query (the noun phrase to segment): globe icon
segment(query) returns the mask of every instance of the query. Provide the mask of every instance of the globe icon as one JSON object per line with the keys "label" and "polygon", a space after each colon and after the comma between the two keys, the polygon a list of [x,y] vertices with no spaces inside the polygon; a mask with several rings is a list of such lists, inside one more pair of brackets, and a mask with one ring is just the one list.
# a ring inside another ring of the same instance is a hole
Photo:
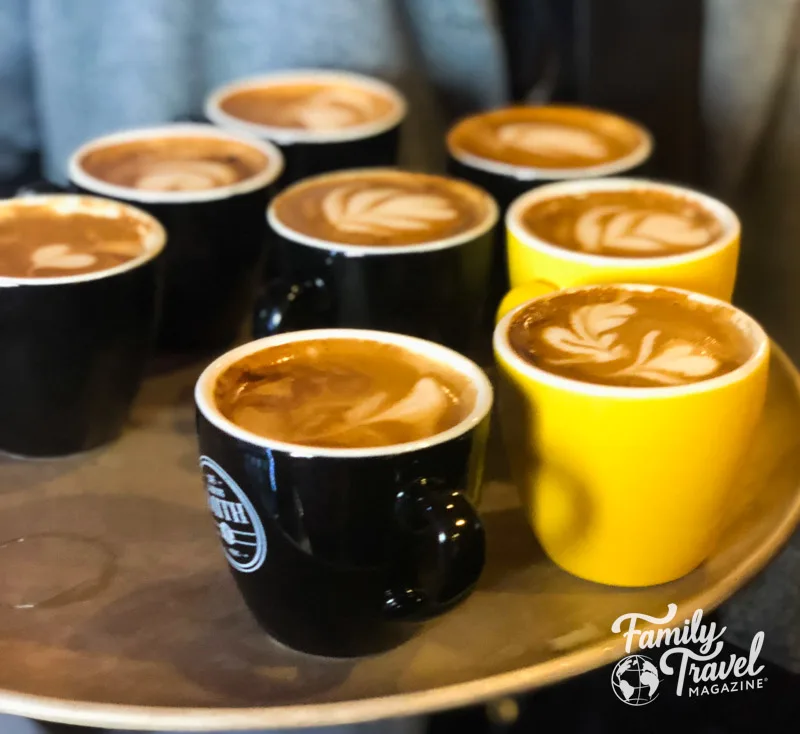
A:
{"label": "globe icon", "polygon": [[657,698],[660,681],[656,665],[648,657],[641,655],[629,655],[618,662],[612,672],[611,679],[612,687],[616,696],[627,705],[640,706],[650,703]]}

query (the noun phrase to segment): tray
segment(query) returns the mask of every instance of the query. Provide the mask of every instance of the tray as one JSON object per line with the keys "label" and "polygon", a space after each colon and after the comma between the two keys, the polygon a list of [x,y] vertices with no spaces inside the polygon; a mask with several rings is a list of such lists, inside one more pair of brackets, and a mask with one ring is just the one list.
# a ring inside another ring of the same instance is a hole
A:
{"label": "tray", "polygon": [[130,428],[115,445],[88,454],[55,461],[23,461],[0,457],[0,711],[45,720],[113,728],[208,730],[325,725],[410,715],[464,705],[536,688],[601,666],[623,654],[623,640],[609,631],[614,618],[631,610],[663,616],[670,601],[679,605],[678,620],[698,608],[713,609],[763,567],[789,537],[800,516],[800,378],[785,355],[775,347],[766,413],[750,452],[718,550],[703,567],[679,581],[650,589],[626,590],[599,586],[568,576],[543,557],[519,510],[514,489],[505,481],[501,448],[493,446],[483,507],[489,547],[487,566],[477,592],[455,611],[427,625],[416,638],[389,654],[352,661],[307,657],[278,646],[258,629],[238,596],[217,543],[196,464],[192,387],[202,365],[165,369],[149,378],[137,403]]}

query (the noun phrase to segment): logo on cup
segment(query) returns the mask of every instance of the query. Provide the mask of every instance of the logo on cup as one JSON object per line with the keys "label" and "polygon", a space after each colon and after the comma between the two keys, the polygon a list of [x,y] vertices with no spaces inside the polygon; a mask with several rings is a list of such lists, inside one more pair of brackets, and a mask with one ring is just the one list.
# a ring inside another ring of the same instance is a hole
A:
{"label": "logo on cup", "polygon": [[[764,631],[755,633],[748,656],[723,655],[725,627],[718,629],[715,623],[703,623],[703,610],[698,609],[679,626],[669,627],[665,626],[675,618],[679,607],[669,603],[667,614],[661,618],[641,613],[623,614],[615,620],[610,629],[616,634],[622,634],[626,641],[625,649],[628,654],[617,663],[611,674],[612,688],[617,698],[629,705],[642,706],[657,699],[659,688],[666,678],[676,676],[676,696],[699,697],[724,693],[741,692],[763,688],[768,678],[759,675],[765,667],[756,663],[764,641]],[[666,648],[657,664],[643,654],[631,654],[634,642],[638,640],[638,647],[642,651]],[[658,629],[639,629],[636,624],[641,621],[657,625]],[[627,621],[627,630],[622,627]]]}
{"label": "logo on cup", "polygon": [[251,502],[232,478],[213,460],[206,456],[202,456],[199,463],[203,474],[208,497],[209,508],[216,522],[227,560],[233,568],[242,573],[251,573],[260,568],[266,558],[267,548],[266,536],[260,520]]}

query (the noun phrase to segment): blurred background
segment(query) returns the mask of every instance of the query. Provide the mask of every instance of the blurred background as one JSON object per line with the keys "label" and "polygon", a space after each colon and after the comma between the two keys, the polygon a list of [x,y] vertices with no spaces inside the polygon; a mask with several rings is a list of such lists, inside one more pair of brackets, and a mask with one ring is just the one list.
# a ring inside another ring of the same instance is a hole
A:
{"label": "blurred background", "polygon": [[[386,79],[406,93],[411,110],[403,144],[403,162],[416,169],[441,170],[444,160],[443,133],[455,117],[513,101],[567,101],[605,108],[640,121],[654,133],[653,175],[706,190],[731,204],[743,220],[743,250],[735,302],[758,317],[797,362],[800,358],[800,127],[800,0],[405,0],[1,0],[0,11],[0,192],[10,196],[21,184],[45,177],[63,182],[67,157],[81,143],[112,130],[200,116],[205,95],[214,87],[236,78],[283,68],[343,68]],[[686,731],[755,731],[776,708],[798,712],[792,692],[798,692],[796,650],[776,669],[773,690],[722,709],[720,699],[691,711],[622,721],[608,707],[607,672],[529,697],[503,710],[482,707],[433,719],[436,731],[661,731],[681,724]],[[796,581],[778,603],[800,609],[800,549],[796,541],[765,573]],[[741,621],[741,640],[753,636],[746,620]],[[773,720],[769,731],[795,731]],[[550,716],[564,715],[562,729]]]}

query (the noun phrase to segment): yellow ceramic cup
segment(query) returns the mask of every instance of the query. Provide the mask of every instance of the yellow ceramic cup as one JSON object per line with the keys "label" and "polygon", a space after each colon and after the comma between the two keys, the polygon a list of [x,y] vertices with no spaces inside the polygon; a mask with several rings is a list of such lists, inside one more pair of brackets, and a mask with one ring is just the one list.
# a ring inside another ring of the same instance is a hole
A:
{"label": "yellow ceramic cup", "polygon": [[[520,306],[501,319],[494,332],[494,351],[501,378],[497,394],[501,426],[514,479],[520,488],[527,517],[543,549],[562,569],[590,581],[621,586],[647,586],[675,580],[696,568],[712,551],[740,457],[752,434],[765,400],[770,342],[763,330],[751,317],[722,301],[675,289],[676,294],[725,309],[752,344],[752,355],[744,365],[725,375],[692,384],[672,387],[616,387],[580,382],[540,370],[518,356],[507,341],[508,328]],[[648,291],[653,287],[626,284],[620,288]]]}
{"label": "yellow ceramic cup", "polygon": [[[508,302],[520,303],[538,295],[539,286],[527,286],[533,281],[543,280],[560,288],[603,283],[646,283],[683,288],[730,301],[733,293],[740,242],[740,223],[735,213],[720,201],[690,189],[642,179],[610,178],[563,182],[541,186],[518,197],[509,207],[506,218],[509,277],[513,295]],[[521,215],[531,204],[554,197],[599,191],[613,191],[639,189],[660,191],[694,201],[717,216],[724,232],[714,243],[687,253],[666,256],[630,258],[582,253],[553,245],[531,234],[521,223]]]}

